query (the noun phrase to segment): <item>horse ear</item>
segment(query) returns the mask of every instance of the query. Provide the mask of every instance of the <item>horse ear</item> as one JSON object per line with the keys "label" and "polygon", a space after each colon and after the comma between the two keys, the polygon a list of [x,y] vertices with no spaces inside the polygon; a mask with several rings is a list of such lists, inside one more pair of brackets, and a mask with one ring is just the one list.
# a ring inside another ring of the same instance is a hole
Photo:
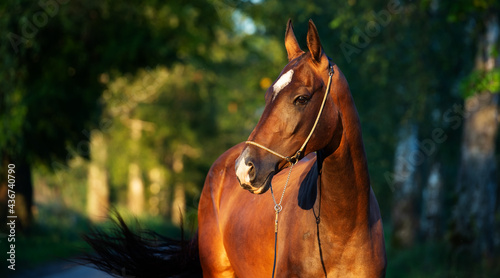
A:
{"label": "horse ear", "polygon": [[290,61],[299,56],[305,53],[301,50],[294,33],[291,19],[289,19],[287,25],[285,36],[285,45],[287,52],[289,62]]}
{"label": "horse ear", "polygon": [[307,42],[308,48],[314,60],[319,63],[323,54],[323,50],[321,44],[318,32],[316,27],[311,19],[309,21],[309,26],[307,36]]}

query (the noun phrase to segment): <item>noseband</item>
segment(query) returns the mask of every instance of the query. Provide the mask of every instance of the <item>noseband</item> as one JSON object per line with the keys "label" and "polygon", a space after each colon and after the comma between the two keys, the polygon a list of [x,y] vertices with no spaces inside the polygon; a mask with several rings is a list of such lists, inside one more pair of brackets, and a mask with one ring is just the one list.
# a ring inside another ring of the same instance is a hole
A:
{"label": "noseband", "polygon": [[326,102],[327,97],[329,93],[333,74],[334,74],[333,66],[330,63],[329,68],[329,77],[326,90],[324,96],[321,106],[313,126],[308,136],[302,145],[299,149],[293,156],[289,157],[290,156],[285,156],[270,149],[256,142],[252,141],[246,141],[247,144],[253,145],[265,150],[274,155],[279,157],[284,160],[288,162],[292,165],[298,162],[298,161],[316,128],[320,118]]}

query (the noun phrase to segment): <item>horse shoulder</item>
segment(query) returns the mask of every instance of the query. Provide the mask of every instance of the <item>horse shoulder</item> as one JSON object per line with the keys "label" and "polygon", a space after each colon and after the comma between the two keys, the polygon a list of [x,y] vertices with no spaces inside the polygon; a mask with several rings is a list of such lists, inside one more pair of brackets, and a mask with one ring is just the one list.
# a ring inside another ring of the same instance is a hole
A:
{"label": "horse shoulder", "polygon": [[213,164],[207,175],[200,199],[198,210],[198,217],[199,227],[198,231],[199,241],[199,251],[204,277],[235,277],[234,272],[229,260],[223,243],[222,234],[220,229],[219,216],[220,200],[225,181],[229,173],[231,173],[231,166],[234,170],[234,161],[241,151],[245,143],[241,143],[228,150],[217,159]]}

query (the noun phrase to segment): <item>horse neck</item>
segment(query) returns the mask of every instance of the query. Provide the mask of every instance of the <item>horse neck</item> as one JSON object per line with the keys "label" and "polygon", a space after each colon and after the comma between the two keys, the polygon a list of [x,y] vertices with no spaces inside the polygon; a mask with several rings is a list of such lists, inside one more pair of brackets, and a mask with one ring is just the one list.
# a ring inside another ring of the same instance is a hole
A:
{"label": "horse neck", "polygon": [[326,156],[323,162],[321,181],[321,193],[322,205],[321,209],[327,218],[331,217],[330,222],[334,222],[343,221],[342,225],[338,225],[339,228],[346,229],[349,225],[348,221],[353,225],[358,225],[354,223],[367,223],[366,219],[369,213],[369,204],[370,184],[366,157],[362,139],[361,128],[358,114],[346,80],[342,73],[336,68],[336,73],[334,77],[333,84],[335,84],[331,91],[335,104],[339,108],[342,121],[342,125],[333,137],[329,147],[335,150]]}

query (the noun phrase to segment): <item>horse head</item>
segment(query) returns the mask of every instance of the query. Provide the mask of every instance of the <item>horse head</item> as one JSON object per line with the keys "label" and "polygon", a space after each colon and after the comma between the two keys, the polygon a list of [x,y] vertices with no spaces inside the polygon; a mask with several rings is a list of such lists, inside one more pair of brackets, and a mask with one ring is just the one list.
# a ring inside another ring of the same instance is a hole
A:
{"label": "horse head", "polygon": [[268,89],[265,96],[266,106],[258,123],[248,138],[247,144],[235,163],[236,174],[241,186],[253,193],[258,194],[264,193],[269,189],[273,176],[288,165],[293,164],[309,153],[323,149],[328,146],[334,137],[334,133],[341,124],[339,111],[333,100],[334,84],[332,84],[333,66],[324,52],[314,23],[310,19],[307,37],[307,45],[309,52],[302,51],[294,34],[292,25],[289,19],[285,35],[285,45],[289,61],[273,84]]}

